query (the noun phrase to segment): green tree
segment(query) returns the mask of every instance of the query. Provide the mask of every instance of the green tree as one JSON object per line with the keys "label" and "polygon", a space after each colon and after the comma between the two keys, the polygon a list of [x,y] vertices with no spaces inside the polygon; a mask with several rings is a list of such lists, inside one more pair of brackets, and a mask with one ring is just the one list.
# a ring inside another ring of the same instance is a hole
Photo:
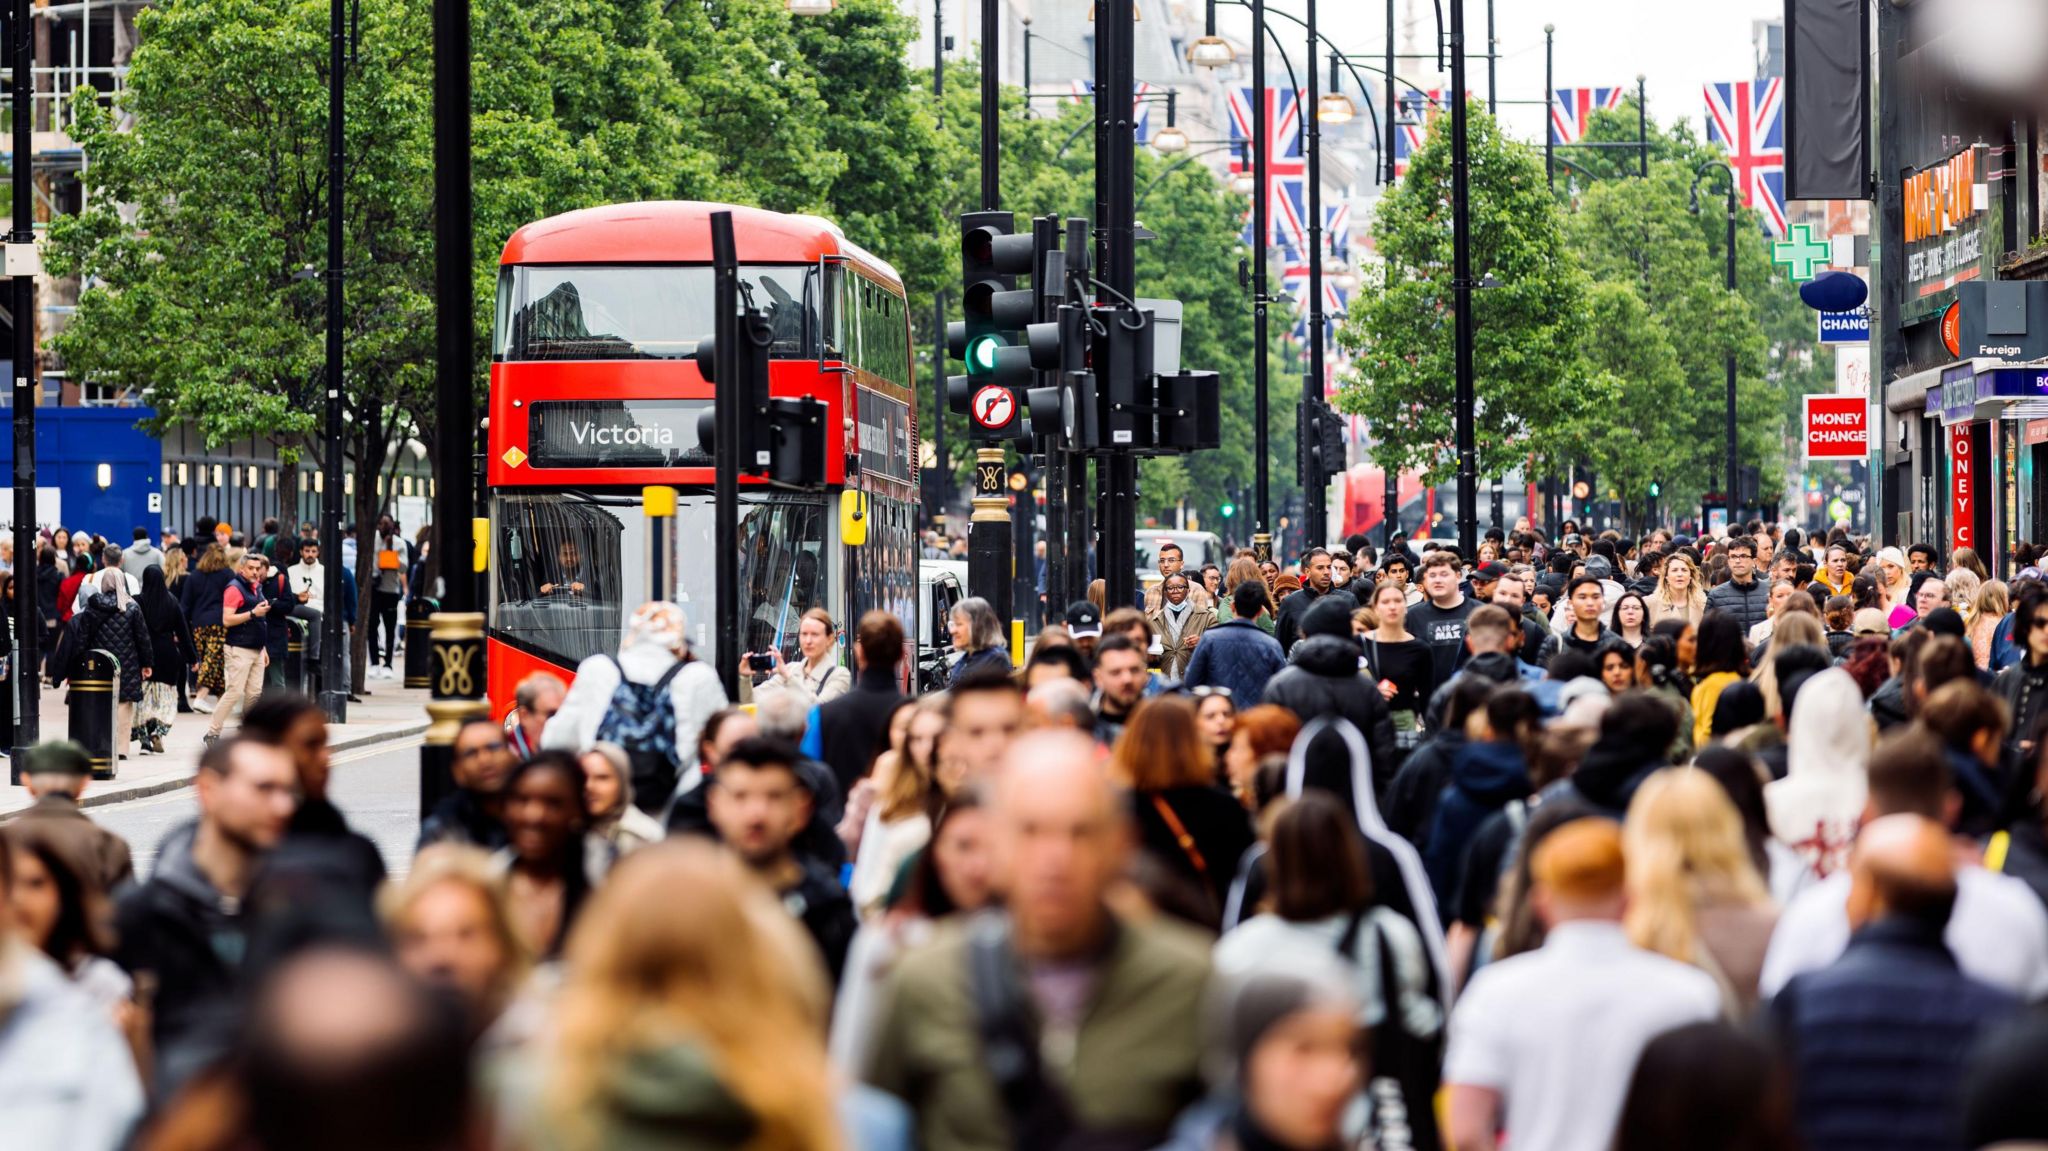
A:
{"label": "green tree", "polygon": [[[1498,477],[1535,456],[1568,456],[1587,400],[1579,349],[1586,334],[1582,302],[1585,280],[1567,256],[1561,212],[1546,188],[1541,162],[1529,147],[1502,137],[1496,122],[1475,104],[1469,114],[1471,264],[1475,278],[1494,284],[1473,292],[1477,464],[1482,477]],[[1384,263],[1369,269],[1337,337],[1356,356],[1338,399],[1342,410],[1367,417],[1374,434],[1373,459],[1389,470],[1420,472],[1430,484],[1453,475],[1454,364],[1449,124],[1438,117],[1403,181],[1382,197],[1371,228]]]}

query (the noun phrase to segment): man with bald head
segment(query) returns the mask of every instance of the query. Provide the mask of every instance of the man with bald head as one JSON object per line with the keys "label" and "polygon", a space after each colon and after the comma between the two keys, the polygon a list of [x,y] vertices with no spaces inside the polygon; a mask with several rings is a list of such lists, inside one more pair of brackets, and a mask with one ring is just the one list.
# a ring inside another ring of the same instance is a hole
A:
{"label": "man with bald head", "polygon": [[1782,1043],[1795,1086],[1795,1116],[1805,1145],[1815,1151],[1962,1147],[1959,1100],[1970,1052],[1981,1036],[2022,1007],[2019,998],[1964,974],[1942,939],[1959,894],[1950,836],[1941,824],[1916,814],[1895,814],[1865,824],[1852,855],[1848,915],[1854,933],[1841,957],[1825,969],[1796,976],[1769,1002],[1768,1017]]}
{"label": "man with bald head", "polygon": [[877,1033],[868,1038],[866,1081],[905,1100],[917,1117],[921,1145],[931,1151],[1005,1151],[1013,1147],[1043,1147],[1114,1134],[1122,1145],[1151,1146],[1164,1140],[1177,1113],[1201,1094],[1199,1022],[1209,966],[1205,940],[1167,922],[1122,921],[1107,900],[1134,850],[1124,799],[1104,773],[1093,741],[1081,733],[1045,731],[1015,739],[992,786],[991,827],[996,879],[1005,906],[941,928],[932,945],[905,958],[892,973]]}

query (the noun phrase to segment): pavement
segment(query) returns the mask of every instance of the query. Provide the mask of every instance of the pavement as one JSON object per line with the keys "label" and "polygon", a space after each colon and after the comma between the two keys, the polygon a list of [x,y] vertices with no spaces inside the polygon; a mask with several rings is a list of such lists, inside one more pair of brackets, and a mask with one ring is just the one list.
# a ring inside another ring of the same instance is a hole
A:
{"label": "pavement", "polygon": [[[211,716],[193,713],[178,715],[164,740],[165,754],[144,756],[132,742],[126,759],[119,762],[114,780],[92,780],[81,802],[87,809],[142,799],[190,786]],[[424,708],[430,694],[426,689],[405,689],[399,679],[369,681],[370,695],[348,706],[347,723],[330,726],[330,745],[335,754],[418,737],[429,724]],[[62,690],[42,692],[41,731],[45,738],[63,738],[68,729],[69,718]],[[6,783],[0,774],[0,822],[33,803],[24,788]],[[237,723],[231,717],[224,730],[232,734]]]}

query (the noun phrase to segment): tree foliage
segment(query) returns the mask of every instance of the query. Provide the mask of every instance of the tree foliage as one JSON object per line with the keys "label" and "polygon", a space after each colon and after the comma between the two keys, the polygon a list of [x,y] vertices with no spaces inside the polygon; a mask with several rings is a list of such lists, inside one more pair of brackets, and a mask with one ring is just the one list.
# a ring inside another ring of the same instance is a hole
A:
{"label": "tree foliage", "polygon": [[[1498,284],[1473,291],[1477,463],[1481,476],[1497,477],[1536,456],[1568,456],[1587,399],[1579,347],[1585,335],[1584,278],[1567,256],[1562,214],[1545,186],[1542,165],[1526,147],[1501,137],[1497,123],[1476,103],[1469,110],[1471,266],[1474,279]],[[1339,397],[1340,408],[1366,417],[1373,431],[1375,461],[1392,470],[1420,472],[1432,484],[1454,475],[1453,431],[1454,389],[1453,251],[1449,120],[1436,117],[1404,180],[1382,197],[1371,230],[1384,263],[1369,270],[1339,332],[1339,343],[1356,354]]]}

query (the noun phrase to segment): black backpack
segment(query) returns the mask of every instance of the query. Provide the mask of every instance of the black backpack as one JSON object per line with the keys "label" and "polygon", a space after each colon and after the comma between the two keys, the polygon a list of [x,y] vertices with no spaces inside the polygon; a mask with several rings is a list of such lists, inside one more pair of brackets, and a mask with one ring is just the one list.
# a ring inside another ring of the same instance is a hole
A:
{"label": "black backpack", "polygon": [[630,764],[635,807],[658,817],[671,799],[679,777],[679,756],[676,741],[674,706],[670,697],[670,685],[689,660],[680,658],[654,684],[640,684],[630,681],[616,657],[610,657],[620,676],[595,739],[616,743],[626,751]]}

